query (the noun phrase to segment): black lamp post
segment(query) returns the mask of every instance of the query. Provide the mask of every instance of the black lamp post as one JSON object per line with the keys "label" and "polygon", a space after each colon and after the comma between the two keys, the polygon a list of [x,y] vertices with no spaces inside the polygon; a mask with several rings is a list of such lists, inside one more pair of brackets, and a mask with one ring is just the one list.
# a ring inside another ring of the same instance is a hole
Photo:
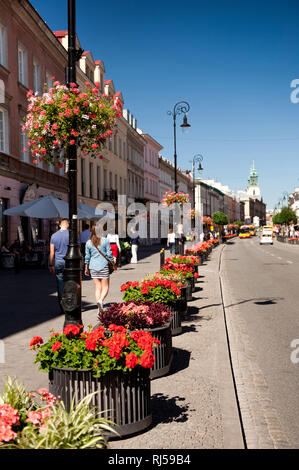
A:
{"label": "black lamp post", "polygon": [[[81,307],[81,255],[78,243],[78,212],[77,189],[77,145],[69,145],[67,156],[69,165],[68,169],[69,185],[69,218],[70,222],[68,251],[65,257],[64,284],[61,304],[65,314],[65,321],[64,326],[71,324],[82,324]],[[76,49],[76,0],[68,0],[68,66],[66,70],[66,81],[69,88],[71,83],[76,83],[76,63],[81,56],[83,51]],[[74,120],[74,128],[76,128],[76,123]]]}
{"label": "black lamp post", "polygon": [[184,113],[183,124],[181,124],[182,129],[186,129],[192,126],[187,122],[187,114],[190,110],[190,106],[187,102],[183,101],[182,101],[175,104],[173,111],[168,111],[168,113],[167,114],[172,116],[173,118],[174,130],[174,165],[175,189],[174,187],[175,192],[178,192],[177,173],[177,163],[176,142],[176,116],[181,114]]}
{"label": "black lamp post", "polygon": [[199,172],[203,171],[203,169],[201,163],[203,161],[203,157],[201,154],[197,154],[193,157],[192,164],[192,169],[193,187],[193,199],[194,209],[195,207],[195,169],[196,171],[195,164],[197,163],[199,164],[197,169]]}

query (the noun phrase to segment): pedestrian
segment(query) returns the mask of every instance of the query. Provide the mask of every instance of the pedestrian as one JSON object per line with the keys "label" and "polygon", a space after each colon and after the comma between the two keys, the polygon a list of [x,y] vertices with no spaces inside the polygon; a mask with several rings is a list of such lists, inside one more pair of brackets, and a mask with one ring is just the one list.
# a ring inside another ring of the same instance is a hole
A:
{"label": "pedestrian", "polygon": [[85,275],[88,276],[90,275],[94,282],[96,303],[98,307],[98,313],[100,314],[103,309],[103,302],[108,294],[110,281],[109,266],[109,261],[114,263],[114,259],[112,253],[110,243],[107,238],[99,236],[99,232],[93,226],[91,233],[91,238],[87,242],[85,246]]}
{"label": "pedestrian", "polygon": [[174,232],[172,228],[169,228],[168,236],[167,241],[167,246],[170,250],[170,254],[174,254],[175,252],[175,239],[176,237]]}
{"label": "pedestrian", "polygon": [[136,231],[134,227],[131,228],[131,233],[133,236],[133,237],[131,236],[131,255],[132,253],[131,263],[135,264],[138,262],[137,255],[140,239],[139,235],[135,236],[134,236],[136,233]]}
{"label": "pedestrian", "polygon": [[56,275],[57,290],[58,296],[58,301],[60,308],[61,314],[64,314],[64,312],[61,304],[63,287],[65,262],[64,258],[66,255],[69,243],[69,220],[65,218],[60,221],[60,229],[55,233],[51,236],[50,243],[49,264],[49,268],[51,273]]}
{"label": "pedestrian", "polygon": [[82,256],[84,257],[85,255],[85,246],[87,242],[90,238],[91,236],[91,232],[88,223],[84,223],[82,232],[80,232],[79,239],[78,241],[80,246]]}
{"label": "pedestrian", "polygon": [[117,233],[117,229],[114,234],[110,234],[110,232],[107,236],[107,238],[110,243],[112,253],[114,260],[115,263],[119,265],[120,264],[121,248],[120,243],[119,236]]}

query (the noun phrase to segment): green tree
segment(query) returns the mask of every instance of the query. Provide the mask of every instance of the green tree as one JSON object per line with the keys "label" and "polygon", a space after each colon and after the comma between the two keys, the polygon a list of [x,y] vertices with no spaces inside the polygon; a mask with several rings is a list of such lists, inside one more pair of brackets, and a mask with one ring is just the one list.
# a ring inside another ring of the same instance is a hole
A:
{"label": "green tree", "polygon": [[212,218],[213,224],[223,226],[228,224],[229,222],[228,218],[226,214],[220,211],[216,211],[218,212],[213,213]]}
{"label": "green tree", "polygon": [[287,207],[283,208],[282,209],[279,213],[274,215],[272,220],[274,224],[289,224],[292,222],[296,223],[297,221],[296,213],[294,211]]}
{"label": "green tree", "polygon": [[238,225],[239,227],[239,228],[243,225],[245,224],[241,221],[235,221],[234,220],[233,225]]}

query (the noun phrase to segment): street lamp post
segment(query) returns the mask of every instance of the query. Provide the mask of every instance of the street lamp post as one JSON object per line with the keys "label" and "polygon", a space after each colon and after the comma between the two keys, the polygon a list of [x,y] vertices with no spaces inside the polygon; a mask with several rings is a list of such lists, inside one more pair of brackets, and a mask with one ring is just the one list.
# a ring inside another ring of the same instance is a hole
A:
{"label": "street lamp post", "polygon": [[175,189],[174,187],[175,192],[178,192],[177,173],[177,161],[176,140],[176,116],[181,114],[184,113],[183,124],[181,124],[182,129],[191,127],[189,123],[187,121],[187,114],[190,110],[190,106],[186,101],[182,101],[175,104],[173,111],[168,111],[168,113],[167,114],[172,116],[173,118],[174,132],[174,171],[175,185],[174,183]]}
{"label": "street lamp post", "polygon": [[[177,115],[184,113],[183,123],[181,125],[182,129],[186,129],[191,127],[187,120],[187,114],[190,109],[189,103],[185,101],[181,101],[174,105],[173,111],[168,111],[167,114],[173,116],[174,136],[174,190],[176,194],[178,192],[177,171],[177,162],[176,139],[176,119]],[[180,250],[179,249],[178,240],[179,239],[175,238],[175,253],[178,254]]]}
{"label": "street lamp post", "polygon": [[195,164],[198,163],[199,163],[198,170],[200,173],[203,169],[201,163],[203,161],[203,157],[201,154],[197,154],[193,157],[192,164],[192,169],[193,187],[193,199],[194,209],[195,207]]}
{"label": "street lamp post", "polygon": [[[81,255],[78,243],[78,212],[77,189],[77,145],[69,145],[67,155],[69,167],[68,166],[69,189],[69,218],[70,222],[69,233],[69,243],[67,253],[65,257],[64,284],[61,304],[65,314],[65,321],[64,326],[71,324],[82,324],[81,305]],[[76,83],[76,63],[82,54],[82,50],[76,50],[76,0],[68,0],[68,66],[66,70],[66,81],[69,88],[71,83]]]}

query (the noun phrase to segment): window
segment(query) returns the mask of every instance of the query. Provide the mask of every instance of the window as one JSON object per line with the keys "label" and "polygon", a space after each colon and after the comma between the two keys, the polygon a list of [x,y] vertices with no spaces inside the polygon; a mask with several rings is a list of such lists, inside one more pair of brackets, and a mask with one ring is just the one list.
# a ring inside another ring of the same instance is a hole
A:
{"label": "window", "polygon": [[118,136],[114,135],[114,154],[117,155],[117,137]]}
{"label": "window", "polygon": [[51,77],[54,75],[50,74],[51,73],[47,71],[46,74],[46,83],[48,90],[50,87],[51,89],[53,85],[53,81]]}
{"label": "window", "polygon": [[0,107],[0,151],[5,153],[9,153],[9,148],[8,119],[8,114],[6,110]]}
{"label": "window", "polygon": [[101,169],[98,165],[97,170],[97,199],[100,200],[101,200]]}
{"label": "window", "polygon": [[82,196],[85,196],[85,159],[83,158],[81,158],[81,176],[82,192]]}
{"label": "window", "polygon": [[90,175],[89,173],[90,181],[90,196],[92,199],[93,195],[93,163],[90,163],[89,166],[89,171]]}
{"label": "window", "polygon": [[119,190],[121,196],[123,193],[122,176],[121,178],[120,176],[120,185]]}
{"label": "window", "polygon": [[115,187],[114,188],[117,192],[118,186],[118,179],[116,174],[115,173],[114,184]]}
{"label": "window", "polygon": [[[21,160],[27,163],[30,163],[30,156],[29,149],[27,145],[28,139],[27,135],[24,131],[23,133],[23,128],[24,122],[22,121],[20,121],[19,131],[20,133],[20,154]],[[26,150],[25,152],[23,151]]]}
{"label": "window", "polygon": [[18,78],[20,83],[27,87],[28,85],[28,54],[26,48],[20,44],[19,43],[18,50],[18,70],[19,74]]}
{"label": "window", "polygon": [[40,95],[42,91],[41,76],[41,66],[37,60],[35,58],[33,61],[33,83],[34,93],[36,93],[36,92]]}
{"label": "window", "polygon": [[0,25],[0,64],[7,68],[7,31],[5,27],[1,24]]}

